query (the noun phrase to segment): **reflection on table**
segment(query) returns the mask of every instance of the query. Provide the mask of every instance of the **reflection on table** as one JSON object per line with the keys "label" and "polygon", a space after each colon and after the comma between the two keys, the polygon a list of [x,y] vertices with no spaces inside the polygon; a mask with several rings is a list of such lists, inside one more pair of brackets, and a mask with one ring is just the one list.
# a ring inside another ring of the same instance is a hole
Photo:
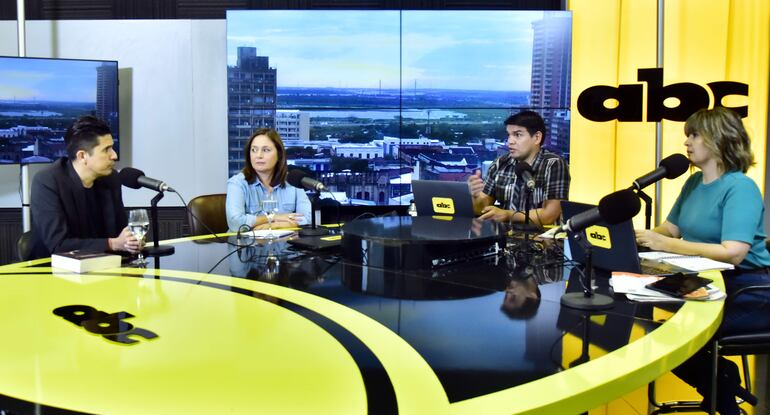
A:
{"label": "reflection on table", "polygon": [[[656,320],[654,306],[633,304],[618,297],[614,307],[602,313],[585,313],[560,306],[560,297],[566,291],[579,291],[580,268],[564,261],[559,243],[523,241],[517,236],[507,238],[498,253],[448,265],[404,270],[364,265],[344,259],[338,251],[301,251],[287,243],[288,238],[268,241],[231,237],[175,241],[176,254],[149,261],[147,269],[127,269],[102,275],[68,276],[34,284],[39,296],[31,303],[52,309],[64,302],[82,301],[109,312],[124,311],[134,315],[134,324],[160,334],[158,339],[134,349],[112,349],[55,320],[35,333],[24,332],[24,313],[15,326],[26,336],[48,335],[46,330],[56,330],[60,350],[88,349],[101,363],[100,370],[106,378],[121,373],[121,379],[143,379],[150,374],[174,384],[176,370],[184,374],[186,412],[220,412],[224,396],[232,409],[315,410],[362,412],[567,413],[583,411],[629,391],[629,381],[620,379],[631,375],[641,385],[685,359],[687,350],[697,350],[718,324],[719,306],[706,304],[686,305],[666,324]],[[42,404],[88,412],[113,412],[109,403],[79,401],[80,393],[69,390],[67,397],[57,398],[58,386],[32,369],[38,352],[34,347],[32,356],[15,357],[12,364],[25,369],[21,378],[29,380],[29,389],[16,389],[0,380],[0,391],[14,398],[0,399],[0,407],[40,409]],[[143,384],[131,384],[148,397],[143,403],[118,400],[126,412],[155,412],[177,396],[173,387],[161,393]],[[51,271],[43,267],[11,269],[0,280],[0,292],[8,293],[12,284],[30,284]],[[237,370],[232,361],[275,376],[269,394],[233,395],[254,380],[255,373]],[[199,372],[191,371],[187,353],[153,353],[174,344],[177,351],[193,348],[196,359],[221,365]],[[307,387],[302,400],[288,398],[297,390],[291,376],[310,376],[318,385]],[[596,291],[612,295],[606,274],[597,273]],[[211,385],[211,374],[220,374],[208,395],[190,384]],[[108,400],[114,392],[101,389],[97,378],[90,387]],[[279,398],[286,399],[285,407],[264,406]],[[68,360],[74,371],[86,360]],[[324,389],[342,378],[349,384]],[[98,353],[114,353],[114,359],[104,360]],[[270,353],[251,352],[269,346]],[[0,368],[12,365],[0,357]],[[145,360],[132,358],[138,349]]]}

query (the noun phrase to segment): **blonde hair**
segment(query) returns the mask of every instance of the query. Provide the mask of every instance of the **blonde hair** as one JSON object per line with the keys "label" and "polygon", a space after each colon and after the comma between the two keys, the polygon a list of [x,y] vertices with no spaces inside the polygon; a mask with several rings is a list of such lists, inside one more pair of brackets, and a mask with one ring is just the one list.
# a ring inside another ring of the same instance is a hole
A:
{"label": "blonde hair", "polygon": [[686,121],[684,128],[685,135],[698,134],[704,139],[704,144],[716,158],[720,168],[724,171],[739,171],[746,173],[749,168],[755,164],[748,134],[739,115],[733,111],[722,107],[716,107],[712,109],[701,109],[690,116]]}

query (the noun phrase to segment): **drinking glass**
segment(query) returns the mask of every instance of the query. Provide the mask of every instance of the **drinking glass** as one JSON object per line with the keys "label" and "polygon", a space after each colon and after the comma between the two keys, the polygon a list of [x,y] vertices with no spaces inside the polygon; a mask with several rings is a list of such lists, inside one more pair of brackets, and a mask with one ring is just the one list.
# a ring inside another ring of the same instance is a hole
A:
{"label": "drinking glass", "polygon": [[[139,241],[142,242],[149,227],[149,217],[146,209],[132,209],[129,213],[128,225],[130,230]],[[131,263],[139,265],[145,264],[145,259],[140,249],[137,259]]]}
{"label": "drinking glass", "polygon": [[261,205],[263,214],[265,214],[267,218],[268,222],[268,233],[267,237],[270,239],[274,238],[274,235],[272,231],[272,223],[275,215],[278,211],[278,201],[271,195],[266,199],[262,200]]}

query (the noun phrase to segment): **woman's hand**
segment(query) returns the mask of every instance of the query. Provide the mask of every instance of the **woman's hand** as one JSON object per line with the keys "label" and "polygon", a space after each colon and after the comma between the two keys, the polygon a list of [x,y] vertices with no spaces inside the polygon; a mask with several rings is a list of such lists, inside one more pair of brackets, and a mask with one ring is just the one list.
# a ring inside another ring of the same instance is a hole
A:
{"label": "woman's hand", "polygon": [[[299,227],[298,222],[305,216],[300,213],[281,213],[279,214],[275,214],[273,218],[272,225],[273,228],[288,228]],[[269,229],[269,226],[267,222],[253,226],[253,229],[256,230]]]}
{"label": "woman's hand", "polygon": [[638,245],[657,251],[670,251],[667,249],[668,243],[672,238],[671,237],[665,236],[652,230],[635,230],[636,236],[636,241]]}

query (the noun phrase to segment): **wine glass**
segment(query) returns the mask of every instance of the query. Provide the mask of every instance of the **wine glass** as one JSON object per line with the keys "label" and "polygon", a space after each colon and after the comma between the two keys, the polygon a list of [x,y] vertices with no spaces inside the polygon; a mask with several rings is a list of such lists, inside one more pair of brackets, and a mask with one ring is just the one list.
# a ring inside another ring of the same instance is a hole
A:
{"label": "wine glass", "polygon": [[[140,242],[142,242],[149,227],[149,217],[146,209],[132,209],[129,213],[129,218],[128,223],[129,229]],[[137,259],[131,263],[133,264],[145,264],[145,260],[140,248]]]}
{"label": "wine glass", "polygon": [[267,218],[268,222],[268,231],[267,238],[272,239],[274,236],[272,230],[272,223],[275,215],[278,211],[278,201],[272,196],[274,195],[269,195],[267,199],[262,200],[261,205],[263,214],[265,214]]}

